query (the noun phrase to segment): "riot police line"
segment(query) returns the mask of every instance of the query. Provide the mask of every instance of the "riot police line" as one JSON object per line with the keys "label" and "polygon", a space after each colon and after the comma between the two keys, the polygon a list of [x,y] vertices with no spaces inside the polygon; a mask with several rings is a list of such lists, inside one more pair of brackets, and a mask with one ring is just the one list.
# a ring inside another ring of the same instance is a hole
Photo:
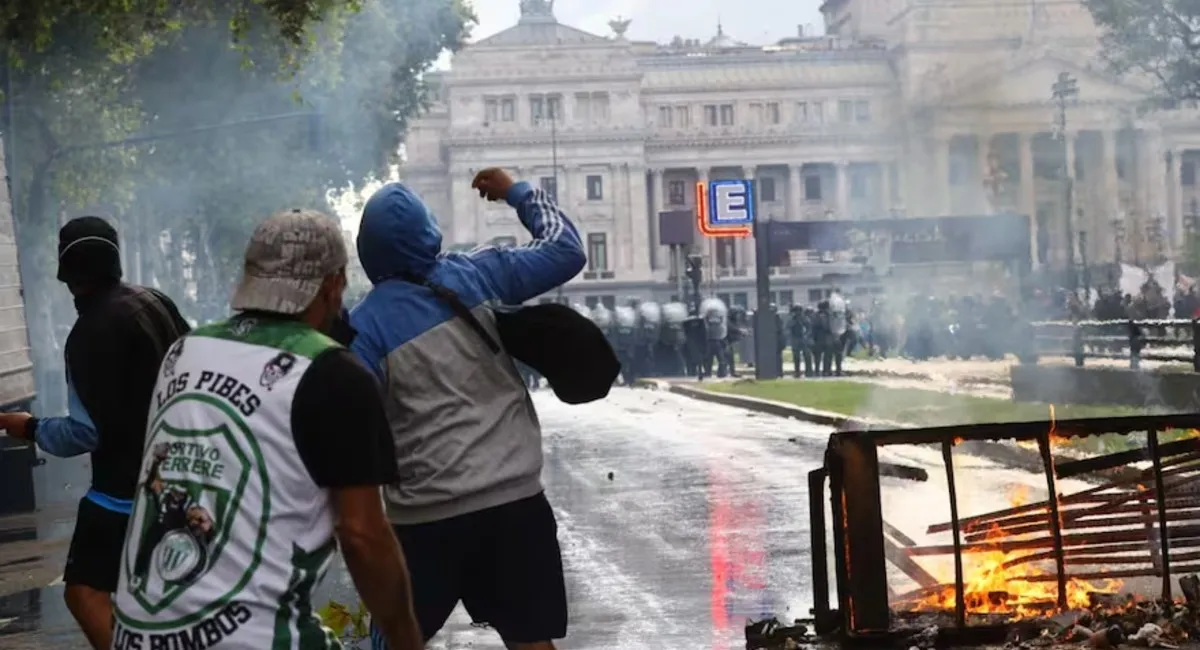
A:
{"label": "riot police line", "polygon": [[[893,356],[919,361],[940,357],[951,359],[999,359],[1011,353],[1019,357],[1032,355],[1028,316],[1001,294],[987,299],[978,296],[946,297],[910,296],[908,300],[875,299],[863,309],[852,309],[847,298],[836,288],[827,298],[814,305],[792,305],[781,312],[772,303],[765,312],[775,316],[778,351],[782,360],[784,349],[791,348],[791,367],[780,366],[783,374],[798,377],[842,376],[844,359],[861,346],[868,356]],[[738,377],[736,365],[754,365],[755,313],[737,305],[730,306],[714,296],[699,300],[697,314],[690,317],[685,302],[658,303],[633,299],[610,310],[601,303],[591,308],[581,304],[572,305],[579,313],[588,317],[605,333],[622,363],[622,382],[629,385],[644,377]],[[529,388],[537,388],[540,380],[527,371]]]}
{"label": "riot police line", "polygon": [[[572,305],[577,312],[589,318],[605,333],[622,364],[621,382],[630,386],[642,377],[692,377],[700,379],[711,377],[737,377],[736,362],[754,363],[752,337],[757,314],[739,306],[729,306],[715,296],[701,300],[697,315],[689,315],[687,305],[681,302],[660,303],[634,299],[610,309],[601,303],[591,308],[579,303]],[[842,374],[842,362],[851,344],[853,318],[843,297],[836,293],[813,308],[793,306],[786,320],[773,304],[765,311],[776,318],[780,357],[788,344],[793,348],[794,370],[797,376],[833,376]],[[537,388],[541,381],[530,369],[522,368],[529,388]]]}

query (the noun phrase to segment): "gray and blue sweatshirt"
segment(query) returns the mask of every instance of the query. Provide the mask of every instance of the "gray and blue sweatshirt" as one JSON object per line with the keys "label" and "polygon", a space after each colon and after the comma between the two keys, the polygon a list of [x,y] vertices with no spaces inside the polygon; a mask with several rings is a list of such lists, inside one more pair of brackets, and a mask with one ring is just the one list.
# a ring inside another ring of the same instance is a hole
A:
{"label": "gray and blue sweatshirt", "polygon": [[533,496],[541,492],[542,446],[540,426],[532,401],[511,357],[504,353],[494,354],[475,330],[429,289],[399,279],[414,275],[453,290],[494,338],[499,341],[491,306],[520,304],[545,293],[575,277],[587,262],[578,230],[543,191],[521,181],[512,187],[506,199],[534,239],[526,245],[506,248],[484,247],[468,253],[442,252],[442,235],[432,214],[417,195],[400,183],[388,184],[373,195],[365,205],[357,241],[360,260],[374,287],[351,313],[351,324],[358,333],[351,347],[381,380],[398,460],[400,479],[385,490],[389,519],[400,525],[442,520]]}

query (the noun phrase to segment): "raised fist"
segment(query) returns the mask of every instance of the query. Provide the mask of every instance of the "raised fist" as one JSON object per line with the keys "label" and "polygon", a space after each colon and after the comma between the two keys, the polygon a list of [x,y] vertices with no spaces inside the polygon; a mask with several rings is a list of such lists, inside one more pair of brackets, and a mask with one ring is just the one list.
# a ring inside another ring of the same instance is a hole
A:
{"label": "raised fist", "polygon": [[493,167],[482,170],[475,177],[471,186],[478,191],[481,198],[491,201],[504,201],[514,182],[510,175],[502,169]]}

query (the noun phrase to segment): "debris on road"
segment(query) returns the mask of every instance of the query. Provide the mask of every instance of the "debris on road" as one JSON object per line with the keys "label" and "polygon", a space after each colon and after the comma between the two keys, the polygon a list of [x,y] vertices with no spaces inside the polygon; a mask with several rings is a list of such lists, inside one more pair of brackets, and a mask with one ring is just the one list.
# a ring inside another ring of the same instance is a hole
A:
{"label": "debris on road", "polygon": [[809,635],[809,628],[800,620],[795,620],[791,626],[785,625],[774,617],[757,621],[748,621],[745,627],[746,645],[746,650],[795,650],[803,645],[816,643],[817,639]]}

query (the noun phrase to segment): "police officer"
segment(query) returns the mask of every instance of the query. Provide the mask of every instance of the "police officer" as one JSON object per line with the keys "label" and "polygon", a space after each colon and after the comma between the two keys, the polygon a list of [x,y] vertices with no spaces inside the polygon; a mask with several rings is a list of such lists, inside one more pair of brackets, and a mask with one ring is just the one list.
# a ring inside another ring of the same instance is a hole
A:
{"label": "police officer", "polygon": [[662,307],[655,301],[645,301],[637,304],[638,320],[637,347],[635,354],[638,361],[639,367],[637,374],[641,376],[653,376],[658,374],[658,367],[657,358],[659,339],[659,333],[662,326]]}
{"label": "police officer", "polygon": [[638,377],[637,342],[637,314],[633,307],[627,306],[618,306],[615,311],[614,317],[615,339],[615,350],[622,366],[622,378],[626,386],[632,386]]}
{"label": "police officer", "polygon": [[790,310],[790,317],[787,333],[793,356],[794,376],[799,378],[801,374],[802,363],[804,376],[812,377],[814,373],[813,366],[813,343],[812,316],[809,310],[799,305],[793,305]]}
{"label": "police officer", "polygon": [[687,306],[677,301],[667,304],[662,307],[663,322],[660,331],[660,346],[662,351],[660,371],[666,376],[679,376],[687,374],[687,366],[684,355],[684,350],[686,343],[686,334],[684,328],[684,324],[687,319]]}
{"label": "police officer", "polygon": [[717,361],[717,376],[723,378],[729,373],[729,361],[727,337],[728,333],[728,311],[724,303],[716,298],[710,298],[703,301],[700,308],[704,319],[706,338],[706,348],[702,370],[702,377],[712,376],[712,369],[713,361]]}

